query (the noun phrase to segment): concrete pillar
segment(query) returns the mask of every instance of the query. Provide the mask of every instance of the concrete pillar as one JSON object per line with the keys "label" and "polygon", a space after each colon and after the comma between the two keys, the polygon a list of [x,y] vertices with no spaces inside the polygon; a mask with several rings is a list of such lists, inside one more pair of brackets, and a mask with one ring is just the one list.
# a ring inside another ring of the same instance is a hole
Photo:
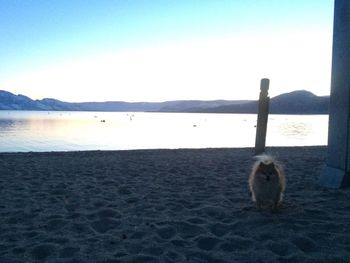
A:
{"label": "concrete pillar", "polygon": [[332,64],[331,91],[330,100],[329,123],[328,148],[326,166],[322,172],[320,178],[321,185],[334,188],[344,187],[350,184],[350,95],[350,0],[335,0],[334,15],[333,47]]}

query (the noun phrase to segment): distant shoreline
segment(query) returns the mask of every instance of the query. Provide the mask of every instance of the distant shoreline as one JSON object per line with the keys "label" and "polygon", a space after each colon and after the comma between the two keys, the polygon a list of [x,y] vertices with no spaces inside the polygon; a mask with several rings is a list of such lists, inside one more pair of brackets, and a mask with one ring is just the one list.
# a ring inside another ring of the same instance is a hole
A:
{"label": "distant shoreline", "polygon": [[[90,154],[99,153],[124,153],[128,152],[132,153],[163,152],[179,152],[183,151],[184,152],[217,151],[239,151],[241,150],[246,151],[250,151],[254,157],[254,147],[215,147],[213,148],[179,148],[173,149],[175,148],[169,149],[165,148],[153,149],[138,149],[104,150],[78,150],[56,151],[39,151],[17,152],[0,152],[0,156],[3,155],[24,155],[29,154],[27,155],[36,154],[40,155],[51,154],[71,154],[78,153],[82,154],[86,153],[87,154],[92,153]],[[283,150],[284,151],[289,149],[294,151],[299,149],[302,150],[309,149],[313,150],[319,148],[320,150],[328,147],[325,145],[317,145],[313,146],[266,146],[266,153],[273,153],[277,151]]]}
{"label": "distant shoreline", "polygon": [[[194,112],[174,111],[105,111],[99,110],[101,111],[95,110],[28,110],[18,109],[20,110],[12,109],[0,109],[0,112],[13,111],[18,112],[22,111],[37,112],[91,112],[112,113],[179,113],[200,114],[254,114],[256,115],[258,113],[252,112],[254,113],[235,112]],[[329,113],[269,113],[269,115],[329,115]]]}
{"label": "distant shoreline", "polygon": [[[15,95],[9,92],[0,90],[0,109],[5,110],[43,110],[86,111],[119,112],[152,112],[203,113],[245,113],[243,114],[257,113],[258,109],[258,102],[255,100],[210,100],[206,101],[200,100],[182,100],[159,102],[152,103],[150,102],[131,102],[117,101],[72,103],[51,99],[34,100],[23,95]],[[284,94],[271,98],[270,103],[270,114],[328,114],[329,96],[317,96],[305,90],[300,90]]]}

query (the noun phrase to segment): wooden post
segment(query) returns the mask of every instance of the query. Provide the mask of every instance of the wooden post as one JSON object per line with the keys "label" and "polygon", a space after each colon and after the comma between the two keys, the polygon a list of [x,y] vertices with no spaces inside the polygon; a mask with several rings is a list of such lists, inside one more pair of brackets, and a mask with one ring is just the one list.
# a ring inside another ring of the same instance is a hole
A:
{"label": "wooden post", "polygon": [[329,122],[328,145],[326,166],[321,173],[320,180],[320,184],[327,187],[338,188],[350,185],[350,0],[335,0],[334,11],[333,43],[331,89],[329,111]]}
{"label": "wooden post", "polygon": [[269,79],[265,78],[261,80],[259,101],[258,112],[257,127],[256,132],[255,153],[256,155],[264,153],[265,149],[266,138],[267,126],[269,109],[269,105],[270,99],[268,96],[269,83]]}

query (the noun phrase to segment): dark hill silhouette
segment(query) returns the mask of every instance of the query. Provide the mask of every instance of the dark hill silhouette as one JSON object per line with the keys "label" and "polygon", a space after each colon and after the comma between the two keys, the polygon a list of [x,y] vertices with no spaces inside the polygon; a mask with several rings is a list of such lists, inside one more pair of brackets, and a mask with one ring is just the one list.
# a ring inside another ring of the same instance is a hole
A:
{"label": "dark hill silhouette", "polygon": [[313,114],[315,113],[324,114],[328,113],[329,96],[317,96],[310,92],[303,90],[299,91],[296,91],[280,95],[275,97],[271,99],[270,113],[297,114]]}
{"label": "dark hill silhouette", "polygon": [[25,109],[28,110],[36,110],[40,109],[35,101],[31,100],[30,98],[20,94],[19,95],[15,95],[9,92],[5,91],[0,91],[0,109],[5,109],[12,110],[10,109],[17,110]]}
{"label": "dark hill silhouette", "polygon": [[[282,94],[278,96],[271,98],[270,103],[270,113],[275,114],[327,114],[328,112],[329,96],[317,96],[310,92],[303,90],[299,90],[288,93]],[[231,113],[257,113],[258,109],[258,101],[250,101],[250,102],[221,106],[213,108],[209,108],[205,109],[195,108],[189,109],[189,111],[194,112]]]}
{"label": "dark hill silhouette", "polygon": [[[258,101],[239,100],[235,101],[223,100],[204,101],[198,100],[189,100],[171,101],[151,103],[149,102],[132,102],[134,103],[119,101],[95,102],[71,103],[65,102],[54,99],[47,98],[40,100],[33,100],[23,95],[15,95],[6,91],[0,90],[0,110],[46,110],[77,111],[115,111],[124,112],[128,111],[143,112],[187,112],[210,113],[257,113]],[[315,95],[310,92],[301,90],[303,91],[295,91],[277,96],[271,99],[270,108],[270,113],[279,114],[327,114],[328,110],[329,96],[320,97]]]}

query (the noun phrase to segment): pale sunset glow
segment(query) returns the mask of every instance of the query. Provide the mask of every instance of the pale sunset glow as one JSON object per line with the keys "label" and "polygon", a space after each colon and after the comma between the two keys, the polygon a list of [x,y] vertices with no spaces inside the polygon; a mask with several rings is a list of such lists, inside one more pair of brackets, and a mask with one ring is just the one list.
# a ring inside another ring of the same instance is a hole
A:
{"label": "pale sunset glow", "polygon": [[[0,63],[0,88],[16,94],[20,93],[35,99],[49,97],[71,102],[92,101],[159,101],[185,99],[211,100],[216,99],[257,99],[260,79],[266,77],[271,79],[270,93],[272,96],[300,89],[308,90],[318,95],[328,95],[330,86],[333,1],[296,1],[286,4],[281,1],[263,0],[265,1],[252,1],[249,5],[236,1],[172,1],[167,4],[160,1],[98,1],[94,3],[87,3],[84,8],[85,15],[91,15],[93,21],[82,15],[75,17],[66,10],[71,8],[78,11],[81,6],[69,1],[58,1],[55,5],[63,13],[58,13],[39,1],[32,6],[24,1],[15,7],[12,1],[1,1],[0,6],[17,11],[14,15],[24,14],[17,23],[12,19],[10,14],[0,19],[1,25],[0,46],[4,55]],[[43,18],[34,18],[32,14],[41,14]],[[26,13],[25,7],[30,9],[33,13]],[[31,29],[26,23],[31,23],[35,26]],[[51,13],[54,21],[47,19]],[[43,26],[40,22],[48,23]]]}

